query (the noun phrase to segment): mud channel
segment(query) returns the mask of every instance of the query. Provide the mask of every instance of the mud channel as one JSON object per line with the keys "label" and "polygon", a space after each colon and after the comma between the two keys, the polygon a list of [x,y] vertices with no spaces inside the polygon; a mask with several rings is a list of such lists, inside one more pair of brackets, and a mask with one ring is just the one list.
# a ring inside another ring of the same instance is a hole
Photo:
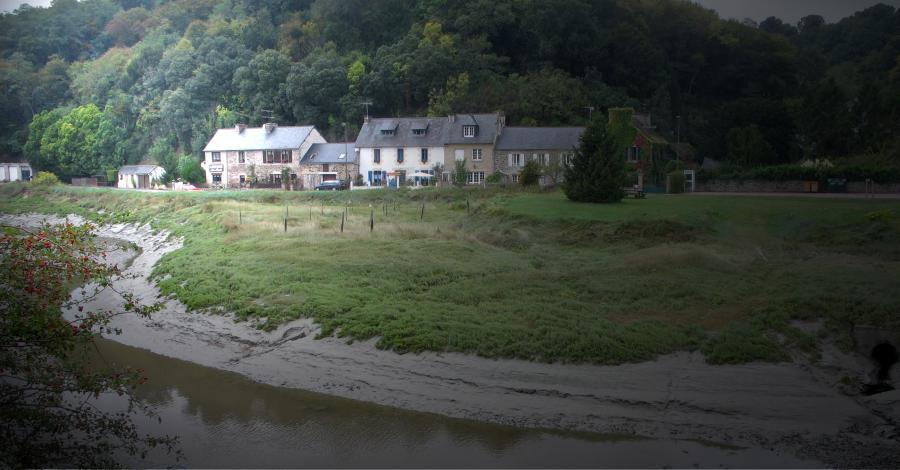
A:
{"label": "mud channel", "polygon": [[[202,463],[223,467],[368,466],[407,466],[674,467],[900,467],[900,394],[897,390],[866,396],[845,394],[840,381],[849,374],[864,374],[871,369],[871,359],[826,347],[819,362],[709,366],[698,353],[678,353],[642,363],[613,366],[543,364],[516,360],[495,360],[454,353],[398,354],[377,349],[373,341],[349,343],[337,338],[314,339],[318,328],[309,320],[298,320],[266,333],[223,314],[189,312],[175,299],[166,299],[166,307],[148,320],[130,316],[116,317],[115,324],[123,333],[109,338],[110,355],[143,364],[160,390],[155,396],[164,419],[162,426],[183,434],[190,467]],[[160,257],[180,247],[182,242],[147,226],[113,225],[99,228],[98,236],[137,245],[138,252],[122,251],[120,262],[130,264],[125,272],[138,277],[119,281],[116,289],[129,291],[148,301],[156,301],[160,293],[147,277]],[[32,214],[0,217],[4,224],[26,226],[63,219]],[[97,307],[113,307],[122,302],[111,291],[94,298]],[[240,460],[238,452],[254,460]]]}

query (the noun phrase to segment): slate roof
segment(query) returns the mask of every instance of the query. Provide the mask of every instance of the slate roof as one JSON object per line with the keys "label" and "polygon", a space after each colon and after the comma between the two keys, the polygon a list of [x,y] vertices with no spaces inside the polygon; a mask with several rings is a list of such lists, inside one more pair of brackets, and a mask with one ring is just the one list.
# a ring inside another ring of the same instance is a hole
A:
{"label": "slate roof", "polygon": [[570,150],[578,146],[580,137],[584,131],[585,127],[505,127],[496,143],[496,150]]}
{"label": "slate roof", "polygon": [[[312,145],[300,161],[301,164],[321,164],[344,163],[354,164],[358,161],[354,143],[317,143]],[[340,155],[347,153],[346,158],[340,158]]]}
{"label": "slate roof", "polygon": [[155,171],[160,166],[154,165],[127,165],[119,168],[117,173],[121,174],[148,175]]}
{"label": "slate roof", "polygon": [[[446,144],[493,144],[497,134],[499,115],[495,113],[489,114],[457,114],[450,125],[448,131]],[[467,125],[477,125],[475,137],[463,137],[463,126]]]}
{"label": "slate roof", "polygon": [[[356,147],[439,147],[444,145],[446,138],[445,132],[449,119],[445,117],[411,117],[409,118],[373,118],[364,123],[356,139]],[[420,129],[424,126],[426,130],[425,135],[413,135],[412,128]],[[393,135],[382,135],[381,129],[397,129]]]}
{"label": "slate roof", "polygon": [[313,130],[314,126],[278,126],[270,133],[266,133],[264,128],[246,128],[243,132],[239,132],[234,128],[219,129],[203,150],[206,151],[268,150],[287,149],[298,149]]}

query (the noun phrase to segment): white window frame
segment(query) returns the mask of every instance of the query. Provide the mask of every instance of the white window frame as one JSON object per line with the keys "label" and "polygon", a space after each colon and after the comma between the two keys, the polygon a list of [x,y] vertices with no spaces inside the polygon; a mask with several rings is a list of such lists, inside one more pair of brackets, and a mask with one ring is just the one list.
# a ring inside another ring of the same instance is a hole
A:
{"label": "white window frame", "polygon": [[519,175],[518,174],[514,174],[510,176],[513,183],[518,183],[519,179]]}
{"label": "white window frame", "polygon": [[239,151],[238,154],[238,163],[242,163],[241,164],[245,163],[245,151]]}
{"label": "white window frame", "polygon": [[520,153],[513,153],[511,154],[513,161],[513,166],[520,167],[524,167],[525,161],[524,154]]}
{"label": "white window frame", "polygon": [[219,152],[211,152],[211,161],[214,162],[221,162],[221,153]]}
{"label": "white window frame", "polygon": [[483,159],[483,149],[479,148],[473,148],[472,151],[472,161],[482,161]]}
{"label": "white window frame", "polygon": [[262,163],[274,163],[274,155],[275,155],[273,150],[266,150],[264,154],[264,162]]}
{"label": "white window frame", "polygon": [[626,160],[629,162],[636,162],[640,160],[640,150],[641,150],[639,146],[632,146],[627,149]]}
{"label": "white window frame", "polygon": [[463,133],[463,137],[468,138],[474,138],[475,136],[475,130],[476,126],[472,125],[464,125],[462,131]]}
{"label": "white window frame", "polygon": [[381,149],[379,148],[375,148],[377,149],[373,149],[373,164],[380,164],[381,162]]}
{"label": "white window frame", "polygon": [[574,154],[570,152],[568,153],[564,153],[560,154],[560,159],[563,165],[567,166],[571,166],[573,162],[574,158]]}
{"label": "white window frame", "polygon": [[467,184],[483,184],[485,177],[485,171],[472,171],[467,173]]}

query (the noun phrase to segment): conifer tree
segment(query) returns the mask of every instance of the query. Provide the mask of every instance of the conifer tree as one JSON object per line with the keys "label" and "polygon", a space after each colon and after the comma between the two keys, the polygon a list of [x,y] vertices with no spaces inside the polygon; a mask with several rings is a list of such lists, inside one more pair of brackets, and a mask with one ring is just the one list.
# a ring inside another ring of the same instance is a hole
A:
{"label": "conifer tree", "polygon": [[606,203],[619,202],[624,196],[623,186],[626,176],[624,156],[618,140],[610,129],[605,116],[600,115],[594,119],[586,129],[580,140],[580,144],[576,151],[572,164],[566,168],[563,189],[567,197],[573,201]]}

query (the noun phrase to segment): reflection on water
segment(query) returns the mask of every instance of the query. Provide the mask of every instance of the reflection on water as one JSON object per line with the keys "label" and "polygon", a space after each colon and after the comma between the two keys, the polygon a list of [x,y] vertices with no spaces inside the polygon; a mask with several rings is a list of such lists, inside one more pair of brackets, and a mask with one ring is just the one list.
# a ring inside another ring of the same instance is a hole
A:
{"label": "reflection on water", "polygon": [[138,398],[154,405],[163,421],[140,420],[141,431],[179,435],[185,459],[179,462],[163,454],[150,456],[147,460],[127,462],[134,466],[237,467],[633,467],[722,467],[818,467],[815,462],[800,461],[792,457],[755,449],[728,449],[687,441],[634,439],[628,437],[527,429],[495,425],[402,410],[252,382],[242,376],[162,356],[102,339],[97,344],[107,362],[146,369],[150,381],[138,389]]}

